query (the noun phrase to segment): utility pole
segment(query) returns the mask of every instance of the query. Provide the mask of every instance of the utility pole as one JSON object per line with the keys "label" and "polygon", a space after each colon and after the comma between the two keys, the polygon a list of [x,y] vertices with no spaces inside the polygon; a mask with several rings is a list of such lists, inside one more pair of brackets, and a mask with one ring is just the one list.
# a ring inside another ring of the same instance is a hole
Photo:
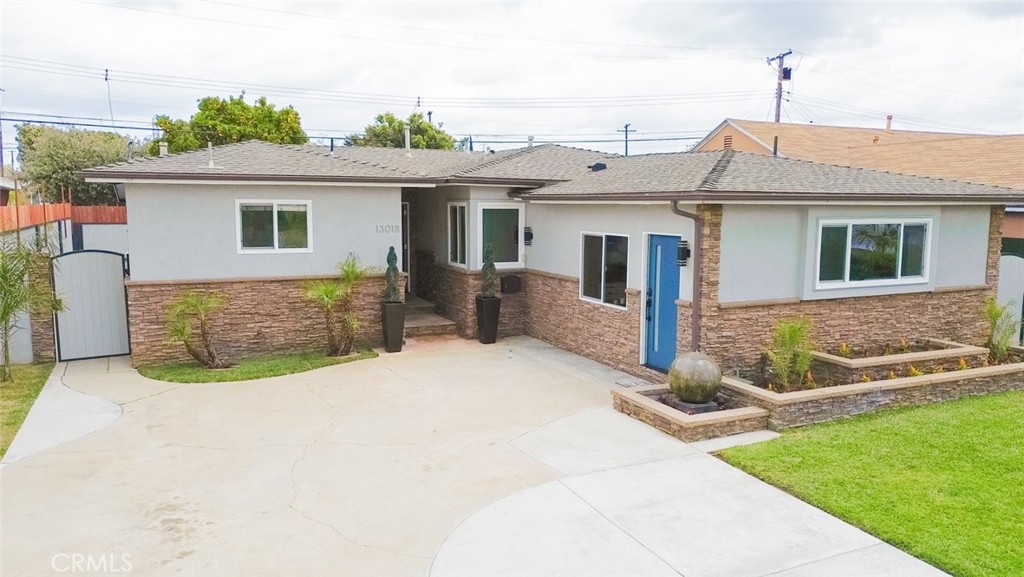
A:
{"label": "utility pole", "polygon": [[773,62],[778,61],[778,67],[775,112],[775,123],[780,123],[782,91],[782,81],[790,79],[790,69],[784,67],[784,58],[792,53],[792,49],[775,56],[767,58],[767,62],[770,66]]}
{"label": "utility pole", "polygon": [[629,140],[628,139],[629,133],[637,131],[630,129],[631,123],[626,123],[623,129],[619,129],[616,131],[624,133],[624,155],[628,157],[628,144]]}

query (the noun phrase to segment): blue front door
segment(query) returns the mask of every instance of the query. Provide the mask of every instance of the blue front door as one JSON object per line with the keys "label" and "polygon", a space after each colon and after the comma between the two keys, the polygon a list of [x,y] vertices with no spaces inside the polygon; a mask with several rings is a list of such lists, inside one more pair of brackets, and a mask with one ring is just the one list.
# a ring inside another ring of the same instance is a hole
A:
{"label": "blue front door", "polygon": [[649,257],[646,302],[646,365],[660,371],[667,372],[676,355],[677,325],[677,308],[676,301],[679,297],[679,269],[676,263],[676,253],[679,237],[662,235],[649,235]]}

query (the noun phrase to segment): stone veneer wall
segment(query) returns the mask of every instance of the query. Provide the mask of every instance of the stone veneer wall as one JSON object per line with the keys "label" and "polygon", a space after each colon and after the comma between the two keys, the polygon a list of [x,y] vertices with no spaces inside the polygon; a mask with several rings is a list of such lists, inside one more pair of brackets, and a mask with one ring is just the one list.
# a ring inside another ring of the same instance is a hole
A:
{"label": "stone veneer wall", "polygon": [[[994,295],[998,280],[999,257],[1004,209],[1000,206],[991,209],[986,285],[934,292],[805,301],[793,300],[724,304],[718,303],[718,291],[722,205],[707,205],[698,208],[703,219],[704,276],[702,280],[702,350],[717,360],[724,369],[749,367],[759,359],[761,347],[770,340],[772,330],[779,319],[802,316],[809,317],[815,324],[813,337],[820,346],[831,347],[843,341],[857,347],[875,347],[895,343],[900,337],[945,339],[980,345],[985,339],[987,327],[982,314],[985,300]],[[680,325],[684,322],[681,306]]]}
{"label": "stone veneer wall", "polygon": [[579,282],[577,278],[531,270],[528,274],[528,298],[529,322],[527,334],[569,351],[646,379],[658,374],[659,381],[665,377],[639,365],[641,293],[636,289],[626,289],[627,308],[621,309],[579,299]]}
{"label": "stone veneer wall", "polygon": [[685,442],[690,442],[762,430],[768,426],[768,411],[760,408],[745,406],[732,409],[694,415],[688,415],[659,402],[655,397],[668,391],[668,387],[664,384],[626,389],[613,388],[611,391],[614,409],[656,428]]}
{"label": "stone veneer wall", "polygon": [[[54,361],[56,357],[56,346],[54,320],[54,314],[50,312],[32,312],[30,315],[32,356],[34,362]],[[52,290],[52,278],[50,264],[38,262],[30,270],[31,282],[38,282],[43,283]]]}
{"label": "stone veneer wall", "polygon": [[[303,283],[309,278],[270,278],[211,281],[125,282],[128,291],[129,325],[133,366],[191,360],[181,343],[166,343],[164,326],[167,304],[185,290],[220,291],[227,297],[228,303],[213,319],[212,334],[219,353],[232,360],[263,354],[297,352],[326,348],[326,335],[322,313],[319,308],[301,298]],[[361,326],[356,339],[356,347],[379,346],[383,343],[380,310],[384,287],[382,275],[373,275],[362,280],[355,288],[356,309]]]}
{"label": "stone veneer wall", "polygon": [[723,379],[723,386],[719,393],[735,405],[760,407],[769,411],[768,426],[774,430],[828,421],[880,409],[922,405],[966,397],[1024,389],[1024,363],[980,368],[914,377],[778,394],[728,378]]}
{"label": "stone veneer wall", "polygon": [[[472,271],[447,265],[436,264],[434,252],[418,251],[416,262],[415,291],[418,296],[433,303],[438,314],[455,322],[460,336],[469,339],[477,339],[476,297],[480,291],[482,279],[480,271]],[[498,279],[513,275],[523,278],[522,291],[516,294],[497,294],[502,300],[499,321],[499,338],[526,334],[528,314],[527,303],[529,290],[527,276],[523,270],[507,271],[498,270]]]}

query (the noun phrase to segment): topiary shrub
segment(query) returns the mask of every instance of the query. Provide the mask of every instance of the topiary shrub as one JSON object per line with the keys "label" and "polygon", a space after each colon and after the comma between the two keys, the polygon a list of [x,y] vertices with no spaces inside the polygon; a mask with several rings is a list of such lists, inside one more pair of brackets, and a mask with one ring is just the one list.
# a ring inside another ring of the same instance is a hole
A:
{"label": "topiary shrub", "polygon": [[699,352],[689,352],[678,357],[673,361],[668,374],[669,388],[682,402],[700,404],[711,402],[721,387],[722,377],[721,370],[711,357]]}

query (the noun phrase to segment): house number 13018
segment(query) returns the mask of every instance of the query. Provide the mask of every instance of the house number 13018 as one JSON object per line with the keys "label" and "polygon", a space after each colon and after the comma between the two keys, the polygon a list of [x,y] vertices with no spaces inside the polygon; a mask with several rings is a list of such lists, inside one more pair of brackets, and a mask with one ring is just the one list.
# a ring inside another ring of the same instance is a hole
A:
{"label": "house number 13018", "polygon": [[384,234],[385,233],[400,233],[400,225],[376,225],[375,228],[376,233]]}

